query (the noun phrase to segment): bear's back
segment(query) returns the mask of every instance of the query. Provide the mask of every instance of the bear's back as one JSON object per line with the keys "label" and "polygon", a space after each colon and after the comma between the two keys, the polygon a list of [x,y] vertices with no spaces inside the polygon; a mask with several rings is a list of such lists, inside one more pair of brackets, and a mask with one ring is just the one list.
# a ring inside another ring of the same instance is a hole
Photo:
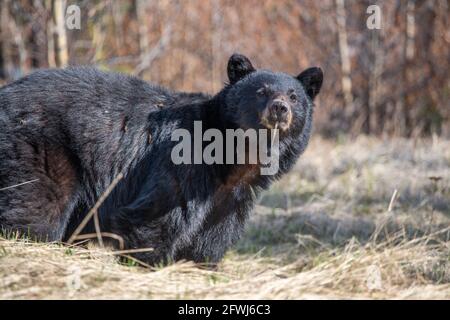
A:
{"label": "bear's back", "polygon": [[53,132],[58,127],[62,130],[69,130],[74,127],[108,127],[112,123],[121,122],[123,117],[140,119],[137,121],[145,121],[145,114],[158,110],[159,105],[174,105],[174,94],[170,91],[157,85],[153,85],[134,77],[118,73],[101,71],[91,67],[70,67],[66,69],[56,69],[40,70],[0,88],[0,123],[4,131],[9,132],[20,130],[20,132],[29,131],[34,133],[50,126]]}
{"label": "bear's back", "polygon": [[170,90],[151,84],[137,78],[119,73],[111,72],[104,72],[92,67],[70,67],[66,69],[50,69],[37,71],[5,86],[0,89],[0,104],[2,109],[12,107],[16,109],[28,105],[38,102],[62,102],[67,104],[67,102],[80,102],[89,101],[94,103],[100,99],[103,103],[114,102],[119,104],[123,101],[138,103],[151,98],[158,100],[164,99],[171,96]]}

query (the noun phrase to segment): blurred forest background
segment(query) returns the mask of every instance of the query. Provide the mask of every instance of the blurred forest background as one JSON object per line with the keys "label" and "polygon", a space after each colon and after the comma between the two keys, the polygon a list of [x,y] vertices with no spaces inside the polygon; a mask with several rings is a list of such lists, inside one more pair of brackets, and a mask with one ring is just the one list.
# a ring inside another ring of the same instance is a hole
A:
{"label": "blurred forest background", "polygon": [[[40,68],[64,67],[70,65],[95,65],[101,69],[121,71],[177,90],[216,93],[227,80],[226,66],[229,56],[236,51],[247,55],[256,67],[282,71],[296,75],[309,66],[321,66],[325,74],[324,86],[316,101],[314,134],[304,155],[292,171],[263,194],[249,220],[242,238],[215,270],[211,270],[184,263],[149,269],[138,267],[147,265],[131,260],[118,264],[118,253],[94,246],[65,246],[32,242],[15,235],[0,235],[0,299],[159,299],[297,299],[302,298],[449,299],[450,292],[450,0],[243,0],[170,0],[0,0],[0,86]],[[371,4],[381,7],[381,29],[369,29],[366,22],[372,15],[366,11]],[[73,15],[66,11],[75,4],[80,12],[80,29],[69,29],[66,24]]]}
{"label": "blurred forest background", "polygon": [[[249,56],[256,66],[296,74],[305,68],[315,65],[321,66],[325,73],[325,83],[317,102],[315,125],[316,130],[326,136],[369,134],[375,135],[417,137],[433,134],[450,137],[450,0],[407,0],[379,1],[353,0],[277,0],[257,1],[213,0],[209,1],[81,0],[0,0],[0,85],[25,75],[38,68],[63,67],[67,65],[92,64],[105,69],[122,71],[179,90],[217,92],[226,80],[226,61],[233,52],[239,52]],[[79,29],[69,30],[65,25],[66,8],[70,5],[77,5],[80,9],[81,24]],[[373,3],[381,7],[381,29],[370,30],[365,23],[370,15],[365,11]]]}

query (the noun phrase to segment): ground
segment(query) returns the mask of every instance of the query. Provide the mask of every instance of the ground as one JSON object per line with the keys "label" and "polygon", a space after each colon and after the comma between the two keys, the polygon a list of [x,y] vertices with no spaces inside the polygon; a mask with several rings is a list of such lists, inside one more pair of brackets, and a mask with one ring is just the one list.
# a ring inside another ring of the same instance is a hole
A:
{"label": "ground", "polygon": [[0,236],[0,299],[40,298],[91,299],[165,298],[178,299],[227,299],[380,298],[423,298],[427,299],[450,298],[450,141],[434,137],[426,140],[382,139],[360,137],[355,140],[340,138],[333,142],[315,137],[293,171],[265,194],[254,211],[243,239],[227,255],[216,270],[202,268],[191,263],[181,263],[149,269],[130,259],[123,263],[117,261],[118,254],[95,246],[81,247],[69,247],[57,244],[37,244],[9,235]]}

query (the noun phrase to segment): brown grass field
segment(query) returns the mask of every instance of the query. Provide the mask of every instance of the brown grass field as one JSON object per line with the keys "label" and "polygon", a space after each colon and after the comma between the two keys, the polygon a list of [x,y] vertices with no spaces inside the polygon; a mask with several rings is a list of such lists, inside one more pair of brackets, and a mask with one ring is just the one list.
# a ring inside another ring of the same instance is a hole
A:
{"label": "brown grass field", "polygon": [[450,299],[450,141],[436,137],[425,140],[359,138],[351,141],[341,138],[334,142],[315,137],[293,172],[277,183],[263,196],[253,213],[244,236],[214,271],[186,262],[148,269],[131,260],[119,262],[117,253],[92,245],[85,247],[70,247],[59,244],[35,243],[9,235],[0,238],[0,299],[342,299]]}

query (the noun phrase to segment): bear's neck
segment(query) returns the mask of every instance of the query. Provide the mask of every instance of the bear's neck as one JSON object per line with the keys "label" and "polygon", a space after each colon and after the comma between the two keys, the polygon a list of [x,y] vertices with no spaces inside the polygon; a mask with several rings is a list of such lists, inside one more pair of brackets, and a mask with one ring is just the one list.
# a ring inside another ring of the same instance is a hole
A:
{"label": "bear's neck", "polygon": [[[261,175],[261,164],[251,164],[246,161],[245,164],[215,164],[207,166],[203,166],[203,171],[205,167],[210,171],[210,175],[215,177],[216,187],[231,189],[237,187],[242,187],[242,190],[249,189],[246,187],[251,187],[255,191],[268,188],[274,177]],[[226,163],[225,159],[227,151],[225,142],[227,129],[231,129],[235,130],[241,128],[228,116],[230,114],[225,101],[229,87],[227,86],[215,96],[200,105],[200,111],[203,131],[211,128],[219,130],[224,138],[223,149],[224,163]],[[237,149],[234,145],[233,151],[236,160]],[[245,159],[249,158],[247,153]],[[248,152],[248,146],[245,151]]]}

